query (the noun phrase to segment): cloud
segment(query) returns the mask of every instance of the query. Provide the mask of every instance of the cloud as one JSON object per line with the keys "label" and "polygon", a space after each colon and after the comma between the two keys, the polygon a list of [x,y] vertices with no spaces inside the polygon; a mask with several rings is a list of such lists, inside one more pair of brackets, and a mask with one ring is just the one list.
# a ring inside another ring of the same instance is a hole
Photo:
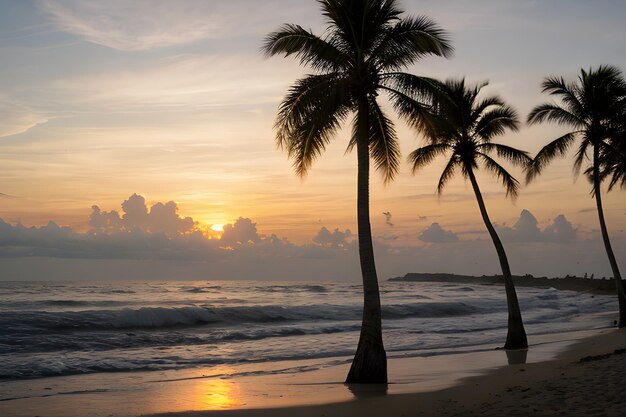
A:
{"label": "cloud", "polygon": [[112,0],[102,1],[94,0],[81,2],[57,0],[49,0],[42,2],[44,9],[53,16],[55,22],[61,30],[74,34],[90,42],[111,48],[126,51],[147,50],[188,43],[215,36],[222,32],[224,28],[215,12],[216,6],[214,1],[190,0],[173,2],[166,0],[135,0],[131,2],[123,0]]}
{"label": "cloud", "polygon": [[176,203],[172,201],[165,203],[159,202],[153,205],[148,209],[144,197],[136,194],[135,193],[121,204],[123,214],[121,217],[118,212],[114,210],[109,212],[103,211],[96,205],[92,206],[92,212],[89,218],[89,224],[97,232],[113,233],[116,232],[126,232],[136,230],[153,233],[160,233],[170,236],[192,232],[194,230],[195,224],[191,217],[182,218],[177,214],[178,208]]}
{"label": "cloud", "polygon": [[[94,204],[90,218],[91,230],[81,233],[51,221],[43,227],[27,227],[19,223],[13,225],[0,220],[0,279],[14,280],[29,279],[65,279],[76,277],[83,279],[279,279],[302,280],[329,279],[359,280],[360,276],[356,236],[349,230],[320,228],[307,244],[295,244],[275,234],[261,234],[252,219],[241,217],[231,224],[225,225],[222,239],[209,238],[191,218],[179,216],[175,202],[147,204],[144,197],[134,193],[121,204],[121,211],[104,211]],[[600,238],[577,240],[571,223],[563,216],[557,216],[544,230],[540,229],[531,213],[522,213],[514,227],[503,229],[519,237],[542,239],[530,243],[518,240],[505,245],[514,274],[556,275],[594,273],[599,277],[611,274]],[[412,272],[446,272],[481,275],[499,273],[499,265],[496,254],[489,239],[473,240],[459,240],[456,234],[434,223],[420,234],[421,241],[433,243],[458,242],[442,249],[441,245],[400,245],[385,237],[373,239],[380,280]],[[617,248],[626,244],[622,233],[611,236]]]}
{"label": "cloud", "polygon": [[554,219],[553,223],[549,225],[544,229],[543,234],[546,239],[550,241],[564,242],[574,240],[576,237],[576,230],[573,228],[572,223],[567,220],[563,214],[561,214]]}
{"label": "cloud", "polygon": [[296,16],[306,19],[314,26],[318,26],[321,22],[316,13],[312,19],[311,11],[318,11],[318,5],[313,2],[296,2],[292,0],[241,0],[234,2],[230,0],[129,0],[82,0],[78,2],[70,0],[43,0],[41,3],[44,10],[50,14],[59,29],[78,36],[89,42],[123,51],[134,51],[151,50],[192,43],[206,39],[222,39],[232,36],[252,35],[257,38],[275,28],[284,21],[290,21]]}
{"label": "cloud", "polygon": [[0,94],[0,138],[3,137],[17,134],[24,133],[38,124],[47,122],[49,120],[43,116],[37,114],[28,107],[17,104],[11,99]]}
{"label": "cloud", "polygon": [[[246,106],[270,103],[275,106],[276,98],[286,86],[286,80],[291,80],[297,75],[297,64],[286,62],[277,67],[275,61],[263,59],[261,55],[252,57],[240,53],[218,54],[202,54],[184,53],[136,63],[121,70],[85,73],[51,81],[37,93],[52,96],[70,106],[74,106],[76,111],[84,112],[86,106],[93,111],[93,107],[110,112],[129,111],[146,112],[173,108],[191,110],[202,110],[227,107],[236,105],[240,109]],[[256,69],[252,75],[249,70],[252,65]]]}
{"label": "cloud", "polygon": [[348,247],[351,242],[347,241],[353,237],[352,232],[348,229],[342,232],[337,228],[331,233],[326,227],[322,227],[318,232],[316,236],[313,238],[313,242],[325,247],[329,247],[344,248]]}
{"label": "cloud", "polygon": [[418,239],[424,242],[433,243],[443,243],[454,242],[458,241],[458,236],[453,232],[449,230],[444,230],[437,222],[433,223],[419,234]]}
{"label": "cloud", "polygon": [[542,231],[538,225],[538,221],[530,211],[523,209],[518,220],[513,227],[495,225],[503,240],[513,242],[568,242],[576,239],[576,231],[571,223],[566,218],[563,214],[559,215],[547,226]]}
{"label": "cloud", "polygon": [[[225,245],[229,245],[254,244],[259,242],[260,238],[257,232],[256,223],[253,223],[251,219],[239,217],[234,224],[228,224],[223,227],[224,231],[220,242]],[[272,237],[272,242],[276,243],[280,243],[280,241],[274,234]]]}

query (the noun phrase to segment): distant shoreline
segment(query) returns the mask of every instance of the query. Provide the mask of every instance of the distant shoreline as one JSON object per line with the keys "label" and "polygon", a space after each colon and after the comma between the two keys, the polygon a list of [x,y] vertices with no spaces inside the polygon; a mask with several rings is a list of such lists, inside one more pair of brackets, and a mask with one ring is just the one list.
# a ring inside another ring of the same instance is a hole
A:
{"label": "distant shoreline", "polygon": [[[522,276],[513,276],[514,285],[522,287],[547,288],[554,288],[560,290],[566,290],[597,293],[600,294],[612,294],[615,290],[614,278],[598,279],[593,278],[573,277],[569,276],[562,278],[535,277],[529,274]],[[401,277],[390,278],[389,281],[400,282],[437,282],[460,283],[490,285],[503,285],[503,279],[502,275],[482,276],[461,275],[445,273],[409,273]]]}

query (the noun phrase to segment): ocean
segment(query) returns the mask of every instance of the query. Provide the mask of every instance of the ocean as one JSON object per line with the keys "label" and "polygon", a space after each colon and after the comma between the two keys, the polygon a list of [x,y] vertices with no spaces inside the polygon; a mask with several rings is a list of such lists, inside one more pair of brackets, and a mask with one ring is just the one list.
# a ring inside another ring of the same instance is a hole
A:
{"label": "ocean", "polygon": [[[153,282],[0,282],[0,380],[34,379],[66,375],[218,367],[226,364],[232,375],[249,370],[253,363],[307,360],[305,367],[293,367],[280,372],[297,372],[349,361],[358,341],[361,313],[361,285],[347,283],[297,283],[242,281]],[[506,306],[504,288],[499,286],[434,283],[382,282],[381,287],[385,347],[389,357],[428,356],[493,348],[503,344],[506,334]],[[521,307],[530,341],[534,335],[603,328],[611,326],[616,306],[615,297],[552,289],[518,288]],[[259,366],[267,372],[271,367]]]}

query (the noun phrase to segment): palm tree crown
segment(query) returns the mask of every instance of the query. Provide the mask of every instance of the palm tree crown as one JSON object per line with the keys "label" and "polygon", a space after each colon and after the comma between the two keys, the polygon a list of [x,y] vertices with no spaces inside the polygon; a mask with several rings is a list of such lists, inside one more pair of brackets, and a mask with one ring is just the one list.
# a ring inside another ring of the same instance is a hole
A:
{"label": "palm tree crown", "polygon": [[386,90],[395,108],[412,107],[418,113],[426,107],[412,98],[412,91],[419,98],[431,97],[436,81],[400,72],[423,55],[448,55],[451,51],[446,35],[435,23],[426,17],[402,18],[396,0],[319,0],[327,25],[325,34],[320,37],[298,25],[287,24],[265,38],[264,52],[269,56],[279,54],[296,56],[304,66],[310,67],[314,72],[296,81],[279,107],[276,124],[278,146],[286,150],[298,175],[304,176],[348,117],[353,113],[352,134],[348,149],[357,148],[357,190],[358,243],[363,283],[364,303],[363,316],[359,343],[346,382],[387,383],[386,355],[382,339],[381,308],[369,216],[369,166],[371,158],[378,170],[382,172],[386,182],[394,178],[399,168],[399,145],[394,125],[377,102],[378,93]]}
{"label": "palm tree crown", "polygon": [[[465,178],[469,178],[469,172],[478,169],[480,163],[489,171],[499,178],[506,190],[507,196],[517,197],[519,189],[519,182],[503,167],[489,155],[493,153],[517,166],[526,167],[531,160],[527,153],[506,145],[492,143],[493,138],[503,134],[508,130],[517,131],[519,124],[518,117],[514,109],[504,103],[501,98],[494,96],[478,99],[479,92],[487,83],[480,84],[472,88],[466,87],[464,79],[459,80],[447,80],[441,87],[443,95],[438,101],[429,115],[420,114],[414,123],[418,125],[430,143],[412,152],[409,157],[414,173],[427,165],[439,156],[450,155],[437,187],[438,194],[442,193],[447,183],[453,176],[458,167]],[[406,117],[411,117],[410,113],[404,113]]]}
{"label": "palm tree crown", "polygon": [[586,160],[589,160],[589,151],[597,146],[600,157],[604,156],[607,163],[614,160],[616,147],[612,146],[612,142],[616,144],[618,131],[623,133],[623,124],[626,88],[621,71],[614,66],[601,66],[596,70],[591,69],[587,71],[582,69],[577,82],[571,83],[566,82],[563,77],[546,77],[542,84],[542,91],[560,99],[562,103],[544,103],[534,108],[528,116],[528,123],[532,125],[544,122],[549,122],[573,128],[573,130],[555,139],[541,149],[535,158],[527,174],[527,181],[534,179],[552,159],[564,156],[576,141],[580,140],[574,159],[574,172],[578,173]]}
{"label": "palm tree crown", "polygon": [[276,123],[278,145],[287,151],[297,174],[305,175],[313,162],[322,152],[333,136],[350,114],[357,111],[359,99],[365,100],[367,114],[358,114],[353,123],[354,132],[350,148],[356,145],[356,129],[359,117],[367,118],[369,127],[368,142],[370,156],[387,181],[393,179],[399,168],[399,148],[394,125],[378,104],[377,97],[380,91],[386,91],[395,106],[407,105],[409,91],[417,91],[423,96],[427,96],[434,80],[398,72],[424,55],[448,56],[452,50],[443,29],[426,17],[403,18],[395,0],[320,0],[320,4],[328,25],[325,34],[320,37],[298,25],[287,24],[267,37],[263,49],[268,56],[278,54],[295,55],[301,63],[316,72],[296,81],[279,107]]}

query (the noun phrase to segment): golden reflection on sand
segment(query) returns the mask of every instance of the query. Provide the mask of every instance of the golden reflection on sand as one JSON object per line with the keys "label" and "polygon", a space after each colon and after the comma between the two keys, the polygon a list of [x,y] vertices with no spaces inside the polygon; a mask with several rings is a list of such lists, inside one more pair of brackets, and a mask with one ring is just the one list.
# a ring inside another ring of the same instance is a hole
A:
{"label": "golden reflection on sand", "polygon": [[193,409],[227,409],[235,406],[242,405],[240,390],[236,383],[232,380],[217,379],[199,380],[194,384],[193,391],[190,395],[193,399],[194,405]]}

